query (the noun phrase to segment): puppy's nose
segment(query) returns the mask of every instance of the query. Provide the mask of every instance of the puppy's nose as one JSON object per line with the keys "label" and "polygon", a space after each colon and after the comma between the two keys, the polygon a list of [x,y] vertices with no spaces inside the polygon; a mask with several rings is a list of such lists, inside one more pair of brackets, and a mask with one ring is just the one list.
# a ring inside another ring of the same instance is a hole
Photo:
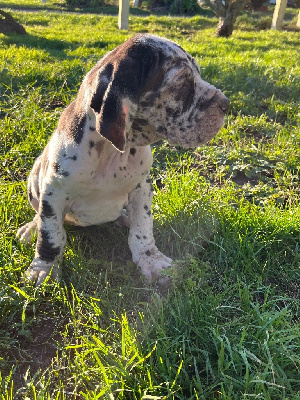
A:
{"label": "puppy's nose", "polygon": [[224,96],[223,95],[219,102],[218,106],[224,113],[225,114],[229,111],[230,105],[230,103],[228,99]]}

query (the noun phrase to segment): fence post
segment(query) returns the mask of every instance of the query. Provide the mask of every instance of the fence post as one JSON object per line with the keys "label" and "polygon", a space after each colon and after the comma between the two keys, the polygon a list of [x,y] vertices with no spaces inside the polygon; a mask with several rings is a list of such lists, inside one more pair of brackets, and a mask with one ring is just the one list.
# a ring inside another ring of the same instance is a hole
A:
{"label": "fence post", "polygon": [[283,21],[285,12],[287,5],[287,0],[277,0],[276,3],[275,9],[273,15],[272,23],[270,28],[280,30],[282,26]]}
{"label": "fence post", "polygon": [[129,10],[129,0],[119,0],[119,11],[118,24],[118,28],[121,29],[127,30],[128,28]]}

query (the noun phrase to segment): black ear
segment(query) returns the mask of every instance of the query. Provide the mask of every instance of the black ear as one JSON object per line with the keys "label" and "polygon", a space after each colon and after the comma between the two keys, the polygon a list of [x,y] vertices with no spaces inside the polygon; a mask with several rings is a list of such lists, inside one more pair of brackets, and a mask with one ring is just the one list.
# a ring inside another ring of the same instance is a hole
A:
{"label": "black ear", "polygon": [[100,113],[100,112],[105,94],[109,85],[112,80],[113,70],[114,68],[112,64],[107,64],[104,69],[100,69],[98,77],[95,77],[95,74],[90,73],[94,82],[90,82],[91,86],[96,85],[95,91],[91,100],[90,106],[96,113]]}
{"label": "black ear", "polygon": [[91,99],[90,106],[96,114],[96,128],[99,133],[108,140],[120,151],[124,151],[126,142],[126,114],[122,109],[122,96],[118,89],[114,84],[114,72],[115,68],[112,63],[108,63],[104,68],[102,67],[98,73],[98,77],[93,74],[93,81],[89,83],[96,88]]}
{"label": "black ear", "polygon": [[158,52],[148,44],[138,42],[130,43],[126,42],[107,56],[104,61],[108,63],[104,68],[100,70],[96,89],[92,97],[90,105],[96,115],[96,127],[99,133],[108,140],[121,152],[125,150],[127,135],[135,115],[141,95],[147,91],[155,89],[158,78],[154,73],[158,66],[160,61]]}

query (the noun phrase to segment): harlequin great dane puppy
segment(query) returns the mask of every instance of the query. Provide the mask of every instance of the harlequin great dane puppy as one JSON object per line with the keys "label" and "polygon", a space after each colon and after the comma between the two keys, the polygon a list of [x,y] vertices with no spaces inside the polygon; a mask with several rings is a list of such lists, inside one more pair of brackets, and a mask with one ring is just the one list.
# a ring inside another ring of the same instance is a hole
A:
{"label": "harlequin great dane puppy", "polygon": [[62,113],[58,125],[45,149],[35,162],[29,177],[28,188],[29,200],[36,212],[34,219],[19,229],[17,235],[22,242],[30,242],[34,231],[38,231],[35,257],[26,273],[26,277],[40,285],[51,271],[53,279],[57,274],[57,262],[65,249],[66,237],[63,223],[83,226],[94,225],[125,218],[124,208],[127,212],[129,228],[129,244],[134,262],[139,266],[148,283],[158,279],[162,270],[170,265],[172,260],[157,249],[153,236],[153,221],[151,213],[152,193],[151,180],[149,175],[152,162],[151,144],[163,138],[173,145],[179,145],[186,148],[196,147],[210,140],[221,128],[229,103],[221,91],[201,79],[199,69],[193,58],[174,42],[147,34],[137,34],[102,58],[83,80],[76,99]]}

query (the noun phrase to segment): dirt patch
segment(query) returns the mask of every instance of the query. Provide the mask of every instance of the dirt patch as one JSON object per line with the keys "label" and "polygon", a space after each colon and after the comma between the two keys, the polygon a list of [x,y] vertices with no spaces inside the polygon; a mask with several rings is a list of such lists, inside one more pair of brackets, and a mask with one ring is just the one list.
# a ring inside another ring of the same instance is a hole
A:
{"label": "dirt patch", "polygon": [[15,365],[15,369],[12,376],[14,383],[14,388],[22,392],[22,388],[26,385],[26,378],[27,376],[32,378],[38,371],[38,370],[45,371],[52,365],[53,360],[57,353],[57,343],[61,342],[61,337],[57,332],[54,319],[40,319],[38,323],[31,328],[31,336],[30,340],[19,341],[21,348],[12,350],[6,355],[11,365]]}
{"label": "dirt patch", "polygon": [[254,186],[258,184],[258,180],[254,178],[250,179],[252,178],[247,177],[243,171],[237,171],[236,175],[233,177],[231,177],[231,180],[237,184],[241,186],[246,185],[244,184],[250,183],[251,186]]}

